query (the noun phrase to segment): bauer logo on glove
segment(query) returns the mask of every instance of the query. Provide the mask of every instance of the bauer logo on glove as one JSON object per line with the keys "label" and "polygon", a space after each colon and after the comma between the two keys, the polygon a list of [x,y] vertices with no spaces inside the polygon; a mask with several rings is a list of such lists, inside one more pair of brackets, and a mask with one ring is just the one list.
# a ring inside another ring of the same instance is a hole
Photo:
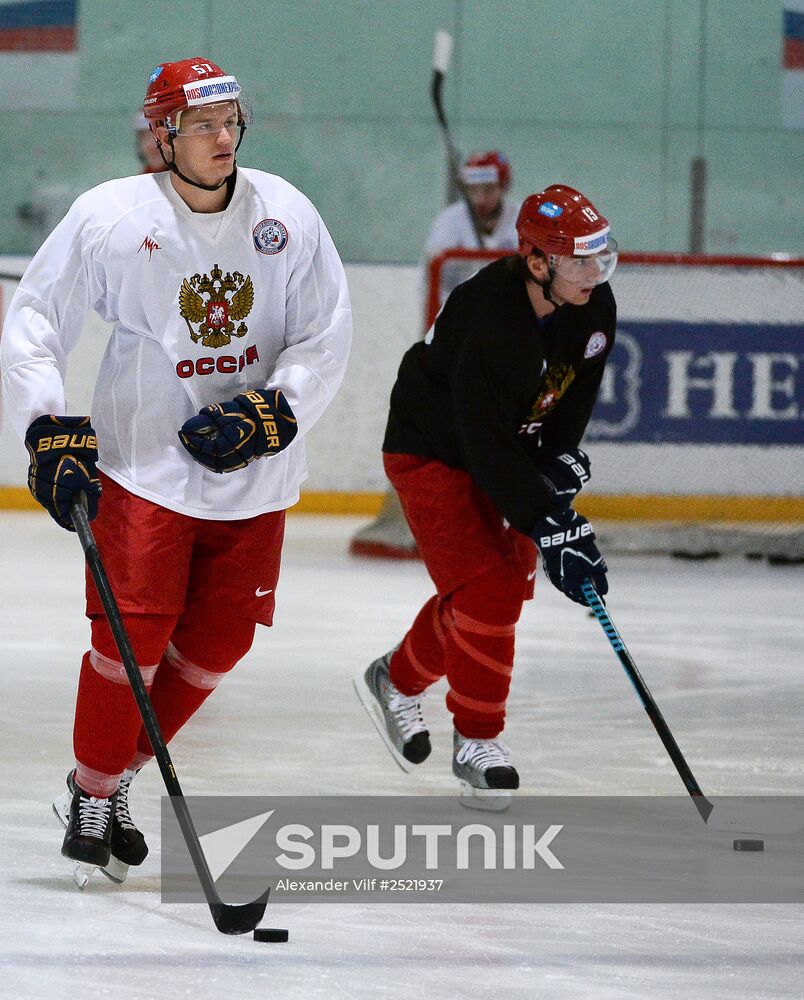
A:
{"label": "bauer logo on glove", "polygon": [[536,471],[550,491],[555,508],[559,510],[570,506],[575,497],[590,479],[591,463],[585,452],[577,448],[569,448],[549,453],[543,457]]}
{"label": "bauer logo on glove", "polygon": [[28,485],[33,496],[50,514],[59,525],[69,530],[74,530],[70,512],[74,500],[82,493],[86,498],[88,519],[92,520],[97,514],[101,488],[96,466],[98,456],[96,435],[88,416],[63,416],[45,415],[34,420],[26,432],[25,442],[30,458]]}
{"label": "bauer logo on glove", "polygon": [[257,458],[273,455],[285,449],[295,438],[298,428],[292,409],[280,389],[268,388],[238,394],[233,401],[213,404],[204,407],[199,414],[185,422],[178,434],[182,444],[194,460],[216,473],[225,473],[244,468]]}
{"label": "bauer logo on glove", "polygon": [[[244,394],[244,398],[253,404],[257,415],[262,422],[262,427],[268,447],[277,450],[281,450],[282,446],[275,417],[275,412],[270,403],[265,400],[262,393],[255,391],[248,391]],[[277,395],[282,396],[283,401],[285,400],[280,391],[276,390]]]}
{"label": "bauer logo on glove", "polygon": [[[583,519],[583,523],[580,523],[563,531],[554,532],[551,534],[540,536],[537,540],[538,548],[543,549],[558,546],[563,546],[571,542],[590,536],[594,539],[594,534],[592,526],[587,520]],[[579,523],[582,519],[578,517],[576,519]],[[544,519],[549,523],[551,518]]]}
{"label": "bauer logo on glove", "polygon": [[541,554],[544,570],[553,585],[576,603],[587,605],[587,599],[583,591],[583,584],[590,579],[600,597],[608,593],[607,566],[596,544],[596,537],[592,526],[586,518],[571,509],[567,509],[540,519],[533,528],[531,535]]}

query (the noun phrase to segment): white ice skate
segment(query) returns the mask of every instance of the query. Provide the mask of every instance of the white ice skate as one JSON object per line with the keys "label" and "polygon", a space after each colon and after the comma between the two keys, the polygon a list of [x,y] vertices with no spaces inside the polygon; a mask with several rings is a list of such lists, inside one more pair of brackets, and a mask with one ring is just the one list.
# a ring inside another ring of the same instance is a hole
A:
{"label": "white ice skate", "polygon": [[466,738],[455,729],[454,734],[454,751],[452,769],[461,785],[460,804],[469,809],[499,812],[505,811],[511,803],[511,792],[519,787],[519,776],[510,759],[510,749],[497,739],[482,739]]}

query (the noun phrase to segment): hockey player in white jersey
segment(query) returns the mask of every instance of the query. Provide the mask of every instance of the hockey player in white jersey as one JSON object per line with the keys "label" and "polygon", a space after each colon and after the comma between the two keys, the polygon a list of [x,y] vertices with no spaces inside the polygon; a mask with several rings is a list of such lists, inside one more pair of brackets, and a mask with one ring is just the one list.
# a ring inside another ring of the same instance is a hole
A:
{"label": "hockey player in white jersey", "polygon": [[[423,315],[426,309],[429,269],[432,260],[447,249],[488,249],[514,252],[519,247],[516,226],[519,204],[507,195],[511,182],[511,168],[507,157],[496,149],[470,155],[461,167],[461,176],[482,240],[481,244],[466,201],[462,198],[446,207],[434,220],[427,238],[419,280],[419,296]],[[350,543],[350,550],[353,554],[373,557],[402,559],[418,557],[418,550],[403,513],[396,492],[389,488],[384,495],[381,511],[375,520],[358,531]],[[450,261],[442,268],[438,302],[443,303],[454,287],[474,274],[486,262],[482,261]],[[427,325],[423,323],[422,337]]]}
{"label": "hockey player in white jersey", "polygon": [[[286,509],[297,502],[305,471],[304,436],[324,411],[343,379],[351,338],[351,312],[343,267],[329,234],[311,201],[279,176],[236,166],[235,155],[251,117],[237,80],[204,57],[161,64],[150,74],[143,109],[169,171],[109,181],[81,196],[32,261],[11,303],[2,340],[2,371],[6,408],[30,455],[30,491],[62,527],[71,529],[70,507],[79,493],[85,496],[94,533],[165,739],[169,740],[251,647],[256,623],[272,624]],[[77,862],[100,867],[119,878],[148,851],[127,810],[130,780],[153,755],[97,592],[88,577],[87,614],[91,621],[91,646],[81,664],[74,728],[75,764],[58,810],[67,827],[62,853]],[[113,326],[95,388],[91,415],[71,415],[64,388],[66,361],[92,308]]]}
{"label": "hockey player in white jersey", "polygon": [[[466,201],[462,198],[446,207],[434,220],[425,245],[424,260],[425,272],[432,260],[445,250],[459,248],[515,251],[518,245],[516,226],[519,204],[507,196],[511,181],[511,169],[508,159],[499,151],[491,150],[486,152],[472,154],[462,166],[461,176],[482,240],[481,247]],[[460,265],[452,275],[445,274],[439,296],[442,303],[456,284],[467,278],[482,265],[483,261],[474,263],[467,271],[465,263],[461,272]],[[426,286],[426,272],[421,283]]]}

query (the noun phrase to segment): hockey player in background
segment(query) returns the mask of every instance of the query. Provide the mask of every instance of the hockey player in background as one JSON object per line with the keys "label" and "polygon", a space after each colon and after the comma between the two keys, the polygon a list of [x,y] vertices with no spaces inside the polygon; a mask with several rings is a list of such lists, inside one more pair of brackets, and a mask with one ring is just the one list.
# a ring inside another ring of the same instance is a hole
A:
{"label": "hockey player in background", "polygon": [[[511,168],[508,160],[500,151],[493,150],[470,155],[461,169],[461,178],[483,241],[480,245],[466,201],[462,198],[446,207],[434,220],[426,242],[421,278],[422,296],[424,300],[430,261],[446,250],[458,248],[515,251],[518,244],[516,226],[519,204],[507,195],[511,182]],[[479,268],[476,262],[456,262],[453,266],[444,269],[439,295],[441,305],[456,285],[467,278]]]}
{"label": "hockey player in background", "polygon": [[168,163],[164,160],[155,135],[151,130],[148,118],[141,112],[134,116],[134,129],[137,153],[138,158],[142,166],[142,173],[159,173],[168,169]]}
{"label": "hockey player in background", "polygon": [[393,390],[383,450],[385,470],[396,491],[437,592],[425,605],[399,646],[373,662],[355,687],[397,762],[406,769],[427,759],[431,746],[420,703],[425,689],[445,675],[449,686],[446,703],[454,719],[453,771],[478,806],[494,807],[520,784],[509,750],[500,740],[514,658],[514,632],[524,601],[532,597],[537,545],[549,580],[572,600],[584,604],[581,583],[590,577],[600,594],[607,592],[606,568],[589,521],[570,506],[590,475],[590,462],[579,446],[592,411],[615,334],[615,302],[608,283],[618,255],[605,218],[584,195],[564,185],[554,185],[526,199],[517,218],[518,254],[493,262],[453,291],[424,342],[412,346],[403,358]]}
{"label": "hockey player in background", "polygon": [[[511,168],[507,157],[496,149],[470,155],[461,168],[461,179],[474,215],[474,223],[465,199],[461,198],[448,206],[435,217],[426,241],[419,282],[420,303],[423,318],[427,307],[429,270],[432,260],[447,249],[463,249],[516,250],[518,243],[516,224],[519,205],[507,195],[511,182]],[[357,532],[351,542],[350,551],[357,555],[397,558],[417,558],[419,553],[394,490],[389,488],[384,496],[381,511],[375,520]],[[481,265],[476,261],[454,261],[446,263],[442,270],[438,302],[443,303],[454,287],[477,271]],[[476,227],[483,239],[479,244]]]}
{"label": "hockey player in background", "polygon": [[[3,387],[7,409],[29,452],[29,489],[62,528],[71,529],[70,505],[83,496],[125,625],[165,739],[170,740],[251,647],[256,624],[272,624],[286,509],[296,503],[305,473],[304,435],[322,414],[343,379],[351,338],[351,313],[344,270],[328,232],[310,201],[281,177],[236,166],[235,155],[251,116],[237,80],[203,57],[159,65],[150,75],[143,110],[170,171],[109,181],[80,197],[34,258],[11,303],[2,340]],[[87,576],[87,614],[91,621],[91,646],[81,664],[74,728],[75,768],[68,774],[68,793],[53,805],[67,826],[61,853],[82,865],[100,867],[119,880],[148,853],[128,808],[129,785],[152,752],[97,592]],[[92,308],[113,326],[98,377],[90,416],[70,414],[64,391],[65,362]]]}

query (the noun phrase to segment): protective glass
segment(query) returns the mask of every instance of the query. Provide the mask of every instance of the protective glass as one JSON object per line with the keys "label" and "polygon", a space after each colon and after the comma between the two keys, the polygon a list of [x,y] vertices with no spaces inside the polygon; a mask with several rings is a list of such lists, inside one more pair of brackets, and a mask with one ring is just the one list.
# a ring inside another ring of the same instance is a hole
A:
{"label": "protective glass", "polygon": [[603,283],[609,280],[615,270],[618,258],[618,249],[616,240],[609,238],[606,249],[597,254],[586,256],[550,256],[550,265],[557,276],[574,285],[582,287],[589,287]]}
{"label": "protective glass", "polygon": [[250,126],[252,119],[249,104],[241,99],[237,101],[228,101],[195,107],[178,112],[175,117],[174,130],[175,137],[198,138],[211,137],[216,139],[225,128],[232,139],[236,142],[241,126]]}

